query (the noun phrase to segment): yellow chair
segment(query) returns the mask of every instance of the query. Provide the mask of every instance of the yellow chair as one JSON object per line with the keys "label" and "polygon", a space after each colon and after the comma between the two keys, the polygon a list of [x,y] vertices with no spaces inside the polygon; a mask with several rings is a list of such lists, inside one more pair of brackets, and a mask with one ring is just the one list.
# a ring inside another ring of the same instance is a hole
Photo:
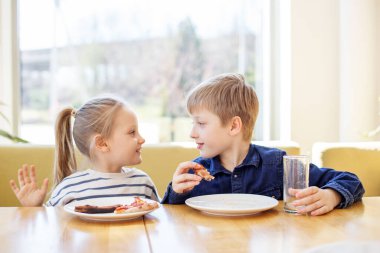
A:
{"label": "yellow chair", "polygon": [[380,196],[380,142],[368,142],[334,143],[324,143],[320,142],[313,145],[312,154],[312,160],[317,166],[331,168],[338,170],[351,172],[357,175],[361,181],[366,191],[365,196]]}
{"label": "yellow chair", "polygon": [[[45,146],[29,144],[11,144],[9,145],[0,145],[0,206],[19,206],[19,203],[9,186],[9,180],[14,178],[17,182],[17,169],[23,164],[34,164],[37,168],[37,177],[39,184],[46,176],[50,181],[49,186],[51,187],[52,183],[54,158],[54,146],[51,145]],[[180,162],[191,160],[195,158],[200,154],[193,143],[164,143],[153,145],[147,144],[143,146],[142,153],[143,162],[136,167],[146,172],[152,179],[157,187],[159,195],[163,197],[167,186],[171,179],[176,168]],[[260,145],[279,148],[284,150],[289,154],[299,154],[299,145],[293,142],[255,142]],[[84,169],[89,168],[87,162],[78,155],[79,161],[79,169]]]}

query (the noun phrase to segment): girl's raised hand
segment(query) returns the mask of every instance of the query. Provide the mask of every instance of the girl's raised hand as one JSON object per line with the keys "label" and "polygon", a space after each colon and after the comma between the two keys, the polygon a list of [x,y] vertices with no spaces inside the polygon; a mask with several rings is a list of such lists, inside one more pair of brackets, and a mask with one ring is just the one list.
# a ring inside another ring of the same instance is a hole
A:
{"label": "girl's raised hand", "polygon": [[189,170],[197,165],[197,163],[191,161],[187,161],[179,164],[173,176],[172,182],[172,186],[173,190],[177,193],[185,193],[192,190],[195,186],[199,184],[202,179],[200,176],[193,174],[188,173]]}
{"label": "girl's raised hand", "polygon": [[30,165],[24,164],[18,171],[18,177],[19,187],[14,180],[10,180],[10,185],[12,189],[22,206],[41,206],[46,196],[48,188],[48,180],[49,179],[45,178],[42,184],[41,188],[38,187],[36,179],[36,169],[34,165]]}

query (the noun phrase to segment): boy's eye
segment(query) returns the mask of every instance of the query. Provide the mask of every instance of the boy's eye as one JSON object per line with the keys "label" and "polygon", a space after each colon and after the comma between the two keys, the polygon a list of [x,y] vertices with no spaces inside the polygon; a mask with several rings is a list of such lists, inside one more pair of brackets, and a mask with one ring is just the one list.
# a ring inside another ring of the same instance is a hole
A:
{"label": "boy's eye", "polygon": [[135,130],[133,130],[129,132],[129,134],[134,135],[135,134]]}
{"label": "boy's eye", "polygon": [[206,125],[206,122],[197,120],[193,120],[192,123],[194,125],[202,126]]}

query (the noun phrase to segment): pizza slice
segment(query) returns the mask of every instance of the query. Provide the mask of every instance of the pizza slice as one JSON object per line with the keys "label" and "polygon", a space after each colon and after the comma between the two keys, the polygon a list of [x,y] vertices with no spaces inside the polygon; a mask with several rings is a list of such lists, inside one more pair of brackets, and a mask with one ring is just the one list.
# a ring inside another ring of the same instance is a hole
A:
{"label": "pizza slice", "polygon": [[97,206],[89,205],[75,206],[75,209],[74,209],[76,212],[92,214],[103,213],[113,213],[115,210],[116,209],[121,206],[120,203],[119,205],[105,206]]}
{"label": "pizza slice", "polygon": [[136,212],[147,211],[155,209],[159,207],[157,202],[148,203],[148,202],[144,200],[139,197],[134,197],[135,199],[135,201],[128,205],[123,205],[116,208],[114,212],[116,214],[131,213]]}
{"label": "pizza slice", "polygon": [[213,180],[215,177],[211,175],[203,165],[199,164],[198,164],[192,168],[195,174],[203,178],[204,180],[209,181]]}

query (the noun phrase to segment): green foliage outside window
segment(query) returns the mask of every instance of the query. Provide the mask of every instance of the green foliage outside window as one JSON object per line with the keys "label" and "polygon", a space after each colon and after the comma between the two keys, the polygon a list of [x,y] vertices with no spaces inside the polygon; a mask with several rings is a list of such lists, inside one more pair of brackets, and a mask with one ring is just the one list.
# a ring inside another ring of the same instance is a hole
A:
{"label": "green foliage outside window", "polygon": [[[12,141],[12,142],[19,143],[27,143],[29,142],[25,140],[14,135],[13,135],[6,131],[0,128],[0,136],[1,136]],[[4,114],[0,110],[0,117],[1,117],[6,121],[9,123],[9,121]],[[4,103],[0,102],[0,105],[4,105]]]}

